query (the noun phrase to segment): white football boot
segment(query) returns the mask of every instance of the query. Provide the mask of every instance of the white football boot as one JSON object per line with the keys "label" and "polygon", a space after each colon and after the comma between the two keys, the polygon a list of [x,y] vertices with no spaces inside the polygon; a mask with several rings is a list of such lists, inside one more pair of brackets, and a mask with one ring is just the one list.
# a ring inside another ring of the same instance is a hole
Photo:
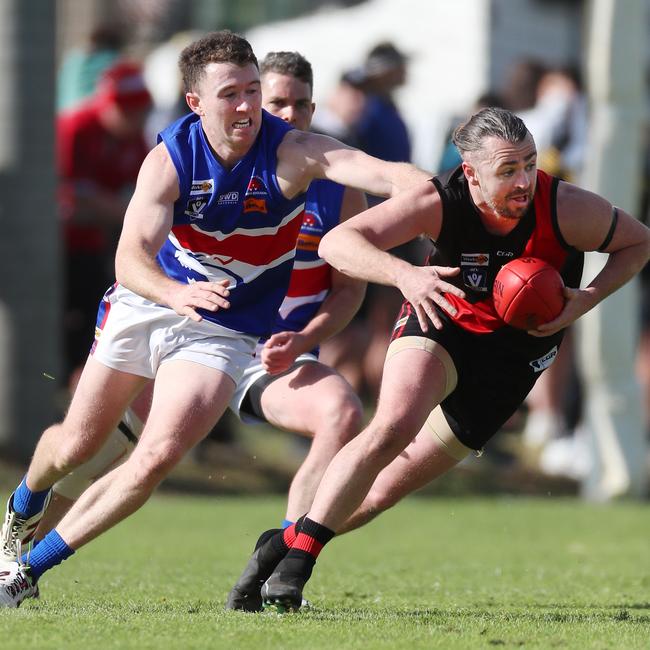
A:
{"label": "white football boot", "polygon": [[31,576],[27,567],[21,563],[17,562],[0,562],[0,608],[17,608],[26,598],[38,598],[38,588]]}
{"label": "white football boot", "polygon": [[21,518],[13,509],[13,493],[8,500],[4,522],[0,534],[0,561],[11,562],[20,561],[20,545],[26,550],[31,549],[31,544],[38,525],[49,503],[51,496],[51,491],[47,497],[42,510],[38,513],[29,518],[25,519]]}

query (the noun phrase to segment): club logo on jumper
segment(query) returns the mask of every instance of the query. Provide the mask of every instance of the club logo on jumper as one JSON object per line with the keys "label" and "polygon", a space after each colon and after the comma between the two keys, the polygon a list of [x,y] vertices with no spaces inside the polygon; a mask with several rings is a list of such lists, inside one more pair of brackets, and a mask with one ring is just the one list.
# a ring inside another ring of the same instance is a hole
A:
{"label": "club logo on jumper", "polygon": [[208,194],[212,194],[214,190],[214,184],[212,179],[205,180],[193,180],[190,191],[190,196],[194,196]]}
{"label": "club logo on jumper", "polygon": [[549,367],[554,361],[557,355],[558,351],[558,347],[554,346],[547,354],[528,363],[533,369],[535,373],[539,373]]}
{"label": "club logo on jumper", "polygon": [[235,191],[231,191],[224,194],[219,195],[217,202],[218,205],[223,205],[230,204],[230,205],[238,203],[239,199],[239,192]]}
{"label": "club logo on jumper", "polygon": [[246,190],[246,196],[261,196],[268,197],[268,191],[266,186],[262,178],[258,176],[253,176],[250,180],[248,186]]}
{"label": "club logo on jumper", "polygon": [[489,265],[489,254],[485,253],[461,253],[461,268],[464,285],[474,291],[484,293],[488,291],[487,282],[487,268]]}
{"label": "club logo on jumper", "polygon": [[322,220],[317,213],[310,211],[304,211],[300,231],[298,238],[297,247],[298,250],[313,252],[317,251],[322,238],[324,229]]}
{"label": "club logo on jumper", "polygon": [[318,230],[316,231],[322,232],[323,228],[323,224],[322,220],[318,214],[312,211],[304,211],[303,216],[301,230],[312,231]]}

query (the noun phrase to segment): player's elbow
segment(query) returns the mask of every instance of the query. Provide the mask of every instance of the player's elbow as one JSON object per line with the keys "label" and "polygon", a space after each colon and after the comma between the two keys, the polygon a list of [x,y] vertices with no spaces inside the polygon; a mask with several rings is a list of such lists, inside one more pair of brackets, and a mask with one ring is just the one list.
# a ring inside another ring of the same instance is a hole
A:
{"label": "player's elbow", "polygon": [[124,285],[127,277],[128,268],[128,264],[124,261],[124,256],[120,254],[119,249],[115,258],[115,274],[116,282],[120,284]]}
{"label": "player's elbow", "polygon": [[644,259],[645,261],[643,265],[644,267],[650,260],[650,228],[646,227],[644,233],[645,236],[644,241],[644,252],[645,250]]}
{"label": "player's elbow", "polygon": [[318,255],[328,263],[338,269],[334,260],[334,252],[336,249],[335,241],[336,237],[332,230],[324,235],[319,244],[318,251]]}
{"label": "player's elbow", "polygon": [[128,248],[120,244],[119,243],[115,257],[115,273],[116,281],[120,284],[127,286],[129,279],[133,274],[133,270],[136,266],[135,261],[137,260],[137,256],[132,255]]}

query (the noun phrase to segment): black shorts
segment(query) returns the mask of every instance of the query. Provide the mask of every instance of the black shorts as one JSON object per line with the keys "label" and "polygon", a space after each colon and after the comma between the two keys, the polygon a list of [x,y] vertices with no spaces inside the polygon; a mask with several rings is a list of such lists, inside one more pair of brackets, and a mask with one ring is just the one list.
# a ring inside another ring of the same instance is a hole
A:
{"label": "black shorts", "polygon": [[423,333],[410,303],[404,303],[397,320],[391,340],[411,336],[425,337],[442,345],[454,361],[458,377],[457,387],[441,404],[443,412],[454,434],[465,445],[476,450],[481,449],[512,415],[522,403],[541,374],[555,360],[563,335],[563,331],[545,338],[532,337],[524,332],[507,326],[492,333],[478,334],[466,330],[453,323],[449,317],[440,310],[438,312],[444,325],[440,331],[430,325],[428,332]]}

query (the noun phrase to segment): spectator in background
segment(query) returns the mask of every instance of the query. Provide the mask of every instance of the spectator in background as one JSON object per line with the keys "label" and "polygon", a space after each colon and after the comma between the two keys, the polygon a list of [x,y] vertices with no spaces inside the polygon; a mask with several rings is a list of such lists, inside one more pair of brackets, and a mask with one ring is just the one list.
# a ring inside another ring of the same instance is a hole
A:
{"label": "spectator in background", "polygon": [[519,111],[519,115],[530,125],[530,129],[538,144],[540,155],[539,166],[544,170],[571,182],[576,182],[582,170],[586,152],[588,119],[587,101],[583,91],[579,71],[573,66],[561,68],[549,68],[542,74],[537,83],[535,103],[532,107]]}
{"label": "spectator in background", "polygon": [[542,62],[531,58],[522,58],[514,63],[507,72],[504,85],[500,91],[505,108],[517,113],[530,109],[534,106],[537,100],[537,92],[539,83],[547,68]]}
{"label": "spectator in background", "polygon": [[360,148],[367,153],[381,159],[398,162],[411,162],[411,146],[407,127],[394,101],[393,93],[406,82],[408,57],[389,41],[378,44],[369,51],[364,64],[358,71],[349,73],[349,79],[366,94],[366,100],[364,109],[357,124],[356,131]]}
{"label": "spectator in background", "polygon": [[109,24],[102,24],[94,28],[89,35],[88,43],[83,47],[74,49],[65,55],[59,73],[57,81],[57,111],[68,110],[93,94],[98,80],[103,71],[113,64],[121,56],[121,52],[124,45],[124,29],[117,25]]}
{"label": "spectator in background", "polygon": [[[362,108],[355,123],[349,129],[348,141],[369,154],[388,161],[409,162],[411,158],[411,145],[407,128],[392,95],[406,81],[408,57],[391,42],[385,41],[377,44],[369,51],[362,66],[345,73],[339,86],[339,93],[363,100]],[[333,366],[351,383],[355,390],[369,400],[374,401],[378,393],[386,349],[389,343],[389,334],[394,314],[401,303],[401,295],[392,287],[374,285],[368,287],[366,299],[353,323],[343,332],[324,344],[322,352],[325,363]],[[415,239],[391,252],[414,263],[423,263],[429,247]],[[382,201],[376,197],[367,196],[370,207]],[[361,98],[353,94],[355,89],[363,93]],[[361,106],[353,101],[352,106],[357,109]]]}
{"label": "spectator in background", "polygon": [[71,388],[76,382],[75,369],[82,367],[93,340],[92,324],[96,318],[97,300],[111,283],[114,276],[112,261],[125,210],[134,188],[139,169],[148,151],[143,135],[143,127],[152,100],[145,86],[139,64],[122,60],[109,67],[101,76],[94,94],[85,102],[72,110],[61,113],[57,121],[57,164],[60,183],[59,202],[65,240],[65,275],[64,346],[66,372]]}
{"label": "spectator in background", "polygon": [[331,136],[351,146],[359,148],[359,139],[357,133],[358,125],[366,105],[366,96],[359,86],[358,81],[358,75],[356,71],[349,71],[342,74],[338,83],[328,98],[324,107],[319,107],[319,111],[314,117],[311,130]]}

